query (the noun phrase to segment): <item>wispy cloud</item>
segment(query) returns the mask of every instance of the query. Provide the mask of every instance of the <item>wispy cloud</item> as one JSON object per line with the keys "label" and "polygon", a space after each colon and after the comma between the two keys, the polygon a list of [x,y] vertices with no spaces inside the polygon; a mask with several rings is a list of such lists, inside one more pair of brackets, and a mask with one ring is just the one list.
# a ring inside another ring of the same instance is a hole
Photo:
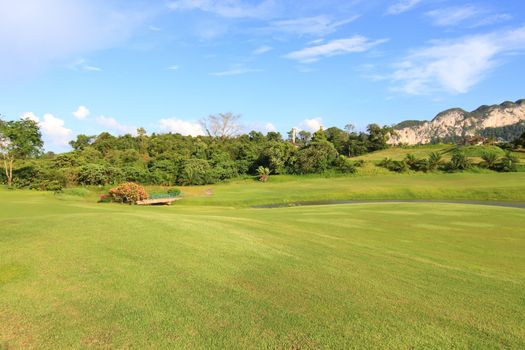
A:
{"label": "wispy cloud", "polygon": [[477,27],[496,23],[509,20],[513,17],[507,14],[494,14],[488,9],[472,5],[464,5],[462,6],[458,6],[436,9],[425,13],[426,16],[431,19],[432,23],[437,26],[447,27],[452,26],[456,26],[466,24],[472,27]]}
{"label": "wispy cloud", "polygon": [[421,0],[398,0],[398,1],[388,7],[386,13],[388,15],[397,15],[401,14],[410,10],[423,1]]}
{"label": "wispy cloud", "polygon": [[494,69],[505,62],[504,57],[513,54],[522,54],[525,49],[525,26],[513,30],[492,32],[490,33],[460,38],[452,41],[432,41],[430,46],[415,50],[395,65],[396,69],[389,78],[394,84],[396,90],[415,95],[427,94],[437,91],[447,91],[454,94],[466,93],[474,86],[484,79]]}
{"label": "wispy cloud", "polygon": [[279,32],[298,35],[307,35],[322,36],[336,32],[338,28],[354,21],[360,17],[358,14],[351,17],[340,20],[333,20],[329,17],[325,15],[320,15],[318,16],[284,20],[272,21],[266,30],[268,31]]}
{"label": "wispy cloud", "polygon": [[88,64],[88,62],[84,59],[78,59],[69,65],[69,68],[75,70],[85,71],[90,72],[98,72],[102,71],[102,69],[98,67]]}
{"label": "wispy cloud", "polygon": [[163,31],[161,30],[163,29],[154,25],[149,25],[148,28],[148,30],[155,32]]}
{"label": "wispy cloud", "polygon": [[227,18],[271,18],[278,7],[278,2],[275,0],[266,0],[262,1],[257,4],[249,4],[239,0],[177,0],[168,2],[167,7],[174,11],[185,11],[198,10],[213,13],[219,16]]}
{"label": "wispy cloud", "polygon": [[168,70],[175,71],[179,70],[180,68],[180,66],[178,65],[172,65],[168,67]]}
{"label": "wispy cloud", "polygon": [[162,131],[167,132],[177,133],[187,136],[185,135],[197,136],[205,134],[203,129],[199,122],[192,121],[188,121],[176,118],[168,118],[164,119],[160,119],[159,126]]}
{"label": "wispy cloud", "polygon": [[255,55],[260,55],[268,52],[274,49],[270,46],[265,45],[257,48],[251,53]]}
{"label": "wispy cloud", "polygon": [[292,52],[284,56],[286,58],[296,60],[304,64],[316,62],[322,58],[352,53],[364,52],[369,50],[378,45],[387,41],[387,39],[382,39],[373,41],[363,36],[357,35],[349,38],[333,40],[329,42],[315,46],[311,46],[297,51]]}
{"label": "wispy cloud", "polygon": [[263,70],[250,68],[240,65],[235,65],[230,68],[230,69],[223,71],[210,73],[211,76],[229,76],[240,75],[250,73],[260,72]]}
{"label": "wispy cloud", "polygon": [[115,131],[121,134],[135,134],[137,129],[136,127],[122,124],[115,119],[115,118],[103,116],[98,116],[96,119],[96,123],[109,129],[113,131]]}
{"label": "wispy cloud", "polygon": [[[0,23],[0,75],[13,77],[27,75],[68,59],[73,56],[82,55],[99,50],[113,47],[129,38],[147,16],[145,12],[122,10],[114,2],[106,1],[74,0],[59,0],[47,1],[20,0],[16,1],[0,1],[0,13],[6,14]],[[86,71],[97,67],[85,66]]]}

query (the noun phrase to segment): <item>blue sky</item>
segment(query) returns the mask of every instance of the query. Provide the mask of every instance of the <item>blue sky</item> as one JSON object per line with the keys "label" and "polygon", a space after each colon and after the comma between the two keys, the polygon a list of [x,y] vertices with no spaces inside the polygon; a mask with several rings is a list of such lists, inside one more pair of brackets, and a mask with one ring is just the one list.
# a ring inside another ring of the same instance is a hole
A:
{"label": "blue sky", "polygon": [[480,105],[524,98],[523,77],[525,70],[525,1],[401,0],[304,0],[148,0],[0,0],[0,13],[4,14],[0,27],[0,113],[7,119],[30,117],[40,122],[47,150],[68,151],[67,142],[79,133],[94,134],[107,130],[115,134],[131,132],[142,125],[149,132],[178,132],[195,135],[202,132],[198,120],[210,114],[229,111],[241,115],[243,129],[287,131],[294,127],[315,131],[320,125],[341,127],[350,122],[363,130],[368,123],[392,124],[407,119],[430,119],[441,110],[452,107],[472,109]]}

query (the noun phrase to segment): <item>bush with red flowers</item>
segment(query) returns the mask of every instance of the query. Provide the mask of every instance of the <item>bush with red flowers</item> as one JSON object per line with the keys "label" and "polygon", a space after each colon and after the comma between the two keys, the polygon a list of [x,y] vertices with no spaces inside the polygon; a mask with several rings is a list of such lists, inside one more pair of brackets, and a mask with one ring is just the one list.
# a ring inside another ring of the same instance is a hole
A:
{"label": "bush with red flowers", "polygon": [[135,183],[130,182],[121,184],[115,188],[109,189],[109,194],[115,202],[124,203],[134,204],[138,201],[147,199],[149,195],[143,187]]}

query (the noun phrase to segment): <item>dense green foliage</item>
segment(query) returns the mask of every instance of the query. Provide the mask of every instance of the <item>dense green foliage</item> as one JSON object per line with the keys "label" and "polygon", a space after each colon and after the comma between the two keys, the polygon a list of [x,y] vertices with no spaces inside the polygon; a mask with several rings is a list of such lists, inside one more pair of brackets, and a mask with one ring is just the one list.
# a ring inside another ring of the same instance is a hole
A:
{"label": "dense green foliage", "polygon": [[478,132],[479,135],[484,137],[496,139],[510,140],[514,140],[521,135],[525,133],[525,122],[520,122],[522,123],[518,123],[502,127],[488,128],[483,129]]}
{"label": "dense green foliage", "polygon": [[[290,140],[284,140],[280,133],[270,132],[266,135],[255,131],[237,136],[215,135],[193,137],[176,134],[153,134],[149,137],[142,128],[137,136],[126,135],[117,137],[105,132],[97,136],[78,135],[76,139],[70,142],[73,151],[59,155],[49,154],[20,163],[14,171],[15,177],[14,185],[18,187],[28,187],[48,190],[77,185],[96,185],[117,184],[123,182],[133,182],[155,185],[203,185],[244,176],[257,176],[258,167],[268,168],[272,174],[301,174],[322,173],[330,170],[336,172],[348,173],[355,171],[355,165],[350,161],[341,158],[387,148],[387,142],[391,128],[373,124],[368,126],[368,131],[359,133],[349,132],[336,128],[318,131],[313,134],[300,132],[295,144]],[[1,176],[0,182],[5,181]]]}
{"label": "dense green foliage", "polygon": [[23,119],[16,121],[4,121],[0,119],[0,154],[3,160],[4,172],[7,184],[11,185],[13,181],[13,165],[15,160],[23,159],[29,157],[38,155],[41,151],[43,143],[38,125],[35,121],[28,119]]}

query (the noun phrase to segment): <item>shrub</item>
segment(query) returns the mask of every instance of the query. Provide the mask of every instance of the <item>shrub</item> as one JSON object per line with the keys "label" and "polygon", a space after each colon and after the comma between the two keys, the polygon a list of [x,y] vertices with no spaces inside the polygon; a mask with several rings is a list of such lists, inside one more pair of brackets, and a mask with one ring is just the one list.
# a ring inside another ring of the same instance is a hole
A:
{"label": "shrub", "polygon": [[102,194],[99,196],[99,200],[98,203],[109,203],[113,201],[113,199],[111,195],[107,194]]}
{"label": "shrub", "polygon": [[329,169],[333,164],[337,158],[338,154],[334,146],[328,141],[311,142],[308,146],[299,151],[296,166],[298,172],[302,174],[317,173],[321,173]]}
{"label": "shrub", "polygon": [[415,171],[427,171],[428,169],[428,164],[426,160],[424,159],[418,159],[412,154],[407,154],[405,158],[405,162],[409,169]]}
{"label": "shrub", "polygon": [[337,168],[340,172],[348,174],[349,173],[355,173],[356,171],[356,164],[346,157],[342,155],[341,154],[337,160],[336,159],[336,164]]}
{"label": "shrub", "polygon": [[465,170],[470,169],[472,165],[468,157],[462,152],[458,150],[456,150],[453,154],[451,160],[448,164],[449,171],[450,170],[454,171],[461,170]]}
{"label": "shrub", "polygon": [[496,153],[492,152],[484,152],[481,157],[483,160],[483,161],[482,165],[487,168],[493,170],[495,170],[498,158],[498,156]]}
{"label": "shrub", "polygon": [[167,190],[167,194],[174,197],[179,196],[181,194],[181,190],[178,188],[171,188]]}
{"label": "shrub", "polygon": [[124,203],[134,204],[138,201],[143,200],[148,198],[148,194],[144,188],[136,183],[129,182],[121,184],[115,188],[109,189],[109,194],[115,202]]}
{"label": "shrub", "polygon": [[428,171],[433,171],[437,170],[440,166],[442,161],[442,155],[437,152],[431,152],[427,160],[427,167]]}
{"label": "shrub", "polygon": [[214,170],[208,161],[203,159],[189,159],[184,161],[182,170],[179,176],[178,182],[182,185],[203,185],[213,183],[217,181],[216,174]]}
{"label": "shrub", "polygon": [[257,173],[258,175],[259,181],[263,182],[267,182],[269,178],[271,172],[269,168],[261,166],[260,165],[257,169]]}
{"label": "shrub", "polygon": [[77,179],[77,183],[84,185],[103,185],[108,182],[107,171],[106,167],[98,164],[90,164],[80,167],[78,172]]}
{"label": "shrub", "polygon": [[409,168],[405,160],[397,161],[393,160],[389,158],[384,158],[378,165],[387,169],[391,171],[398,172],[404,172],[408,170]]}
{"label": "shrub", "polygon": [[496,165],[496,170],[504,172],[515,172],[518,170],[517,165],[519,159],[515,156],[509,151],[504,155],[506,156],[502,157],[500,163]]}

